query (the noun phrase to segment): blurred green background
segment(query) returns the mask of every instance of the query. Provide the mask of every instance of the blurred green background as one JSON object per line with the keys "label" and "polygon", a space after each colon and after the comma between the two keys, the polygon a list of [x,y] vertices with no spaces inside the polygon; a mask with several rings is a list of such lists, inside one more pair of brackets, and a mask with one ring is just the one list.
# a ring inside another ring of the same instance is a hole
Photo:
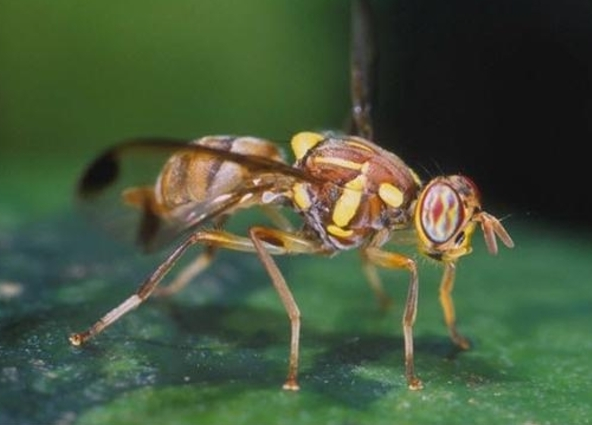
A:
{"label": "blurred green background", "polygon": [[85,164],[104,147],[126,137],[163,135],[188,138],[209,134],[251,134],[286,142],[294,132],[303,129],[341,128],[348,112],[348,92],[349,2],[340,0],[291,2],[265,1],[178,1],[173,4],[159,1],[113,2],[38,1],[22,2],[2,0],[0,7],[0,203],[20,219],[62,209],[69,204],[76,179]]}

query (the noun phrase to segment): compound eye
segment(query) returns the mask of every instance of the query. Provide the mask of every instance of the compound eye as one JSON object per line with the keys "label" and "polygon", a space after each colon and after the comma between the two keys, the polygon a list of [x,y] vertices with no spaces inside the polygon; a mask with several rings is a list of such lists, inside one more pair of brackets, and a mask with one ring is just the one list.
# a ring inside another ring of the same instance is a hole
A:
{"label": "compound eye", "polygon": [[457,192],[448,184],[441,182],[434,182],[426,187],[422,196],[418,207],[419,221],[422,234],[430,241],[437,244],[446,242],[456,235],[462,225],[464,218],[464,210],[462,206],[462,202]]}

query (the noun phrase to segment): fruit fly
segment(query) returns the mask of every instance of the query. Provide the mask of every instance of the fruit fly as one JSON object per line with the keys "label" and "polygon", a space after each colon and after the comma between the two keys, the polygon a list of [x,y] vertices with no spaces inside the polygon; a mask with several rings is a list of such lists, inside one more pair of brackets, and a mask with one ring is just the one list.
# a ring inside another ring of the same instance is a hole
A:
{"label": "fruit fly", "polygon": [[[414,230],[419,252],[443,264],[444,270],[440,288],[440,300],[452,342],[464,350],[469,347],[468,340],[457,331],[451,294],[457,260],[471,252],[471,238],[477,226],[482,229],[489,253],[497,253],[496,236],[508,247],[514,246],[512,240],[498,219],[483,210],[478,189],[470,179],[462,175],[440,176],[425,184],[401,158],[372,142],[372,124],[370,118],[370,57],[361,52],[369,43],[368,18],[362,3],[354,3],[352,62],[353,129],[362,136],[302,131],[291,138],[291,147],[296,161],[289,164],[276,144],[262,138],[231,136],[207,136],[189,143],[170,139],[143,139],[127,141],[110,148],[89,165],[78,184],[78,195],[90,212],[103,210],[101,204],[120,203],[127,214],[135,215],[137,226],[122,225],[142,248],[152,250],[181,238],[162,264],[140,285],[136,292],[86,330],[69,336],[73,345],[81,345],[139,305],[155,292],[169,294],[178,291],[210,264],[219,248],[255,253],[268,273],[289,317],[291,334],[287,377],[283,389],[298,390],[300,311],[287,283],[272,256],[278,255],[311,254],[328,256],[352,249],[359,249],[365,274],[380,300],[386,300],[376,267],[405,270],[409,273],[409,283],[402,323],[403,328],[406,378],[409,389],[420,389],[422,385],[413,368],[413,325],[416,318],[419,282],[416,261],[410,257],[384,248],[386,242],[395,241],[404,229]],[[253,225],[243,236],[223,230],[225,220],[239,210],[259,206],[271,218],[272,226]],[[156,288],[187,249],[200,244],[205,250],[167,286]],[[138,161],[150,158],[161,160],[157,174],[140,179]],[[282,209],[292,209],[301,216],[302,225],[293,230]],[[102,215],[98,218],[108,226],[126,223],[123,213],[111,219]]]}

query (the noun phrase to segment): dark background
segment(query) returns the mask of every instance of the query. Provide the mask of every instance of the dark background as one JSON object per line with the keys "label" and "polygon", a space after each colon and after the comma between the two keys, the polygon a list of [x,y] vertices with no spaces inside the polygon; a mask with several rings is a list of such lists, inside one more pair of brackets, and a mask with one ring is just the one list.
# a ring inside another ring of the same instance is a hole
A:
{"label": "dark background", "polygon": [[385,4],[377,15],[380,29],[381,85],[378,139],[387,139],[393,134],[400,153],[418,168],[432,172],[462,172],[472,176],[482,189],[485,198],[509,204],[504,211],[514,216],[525,216],[532,220],[551,219],[562,225],[591,225],[587,185],[590,181],[589,146],[591,138],[592,3],[585,1],[501,1],[491,2],[458,0],[450,2],[419,0]]}
{"label": "dark background", "polygon": [[[189,138],[212,133],[252,134],[286,142],[297,130],[341,128],[349,108],[349,1],[340,0],[228,2],[186,0],[168,4],[156,1],[130,1],[119,3],[32,0],[28,2],[0,2],[0,203],[13,221],[61,210],[71,203],[72,189],[83,166],[103,148],[120,139],[140,135],[163,135]],[[549,220],[566,227],[592,225],[588,210],[588,145],[591,134],[590,121],[592,34],[592,5],[586,1],[467,1],[406,0],[402,1],[374,1],[379,55],[379,91],[376,109],[377,141],[400,155],[425,178],[438,173],[466,173],[481,187],[486,208],[498,216],[536,221]]]}

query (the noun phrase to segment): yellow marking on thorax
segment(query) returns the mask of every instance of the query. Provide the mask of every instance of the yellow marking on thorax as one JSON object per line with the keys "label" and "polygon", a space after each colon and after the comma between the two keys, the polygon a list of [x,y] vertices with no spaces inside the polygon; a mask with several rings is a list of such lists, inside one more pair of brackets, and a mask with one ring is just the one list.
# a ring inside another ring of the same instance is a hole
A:
{"label": "yellow marking on thorax", "polygon": [[345,230],[335,225],[332,224],[327,226],[327,231],[331,234],[338,237],[346,238],[352,235],[353,234],[353,230]]}
{"label": "yellow marking on thorax", "polygon": [[[361,192],[363,191],[367,183],[367,179],[365,175],[362,173],[355,178],[346,183],[345,187],[349,189]],[[361,168],[363,173],[366,164],[366,162]]]}
{"label": "yellow marking on thorax", "polygon": [[341,195],[337,200],[333,208],[332,219],[335,224],[340,227],[346,226],[354,216],[360,204],[363,193],[363,190],[366,179],[364,175],[360,175],[348,183],[347,183]]}
{"label": "yellow marking on thorax", "polygon": [[292,188],[293,194],[293,199],[295,204],[303,211],[305,211],[309,209],[312,203],[306,185],[303,183],[295,183]]}
{"label": "yellow marking on thorax", "polygon": [[348,145],[359,148],[365,150],[369,152],[374,152],[374,150],[370,147],[364,144],[351,140],[349,140],[345,143]]}
{"label": "yellow marking on thorax", "polygon": [[292,137],[291,142],[292,149],[295,155],[296,159],[300,159],[304,157],[308,151],[320,142],[326,138],[322,134],[311,132],[300,132]]}
{"label": "yellow marking on thorax", "polygon": [[386,204],[394,208],[398,208],[402,205],[404,200],[404,196],[400,189],[389,183],[382,183],[379,187],[378,195]]}
{"label": "yellow marking on thorax", "polygon": [[351,170],[361,170],[363,164],[341,158],[335,157],[321,157],[319,156],[314,159],[315,164],[321,163],[322,164],[327,164],[334,165]]}

